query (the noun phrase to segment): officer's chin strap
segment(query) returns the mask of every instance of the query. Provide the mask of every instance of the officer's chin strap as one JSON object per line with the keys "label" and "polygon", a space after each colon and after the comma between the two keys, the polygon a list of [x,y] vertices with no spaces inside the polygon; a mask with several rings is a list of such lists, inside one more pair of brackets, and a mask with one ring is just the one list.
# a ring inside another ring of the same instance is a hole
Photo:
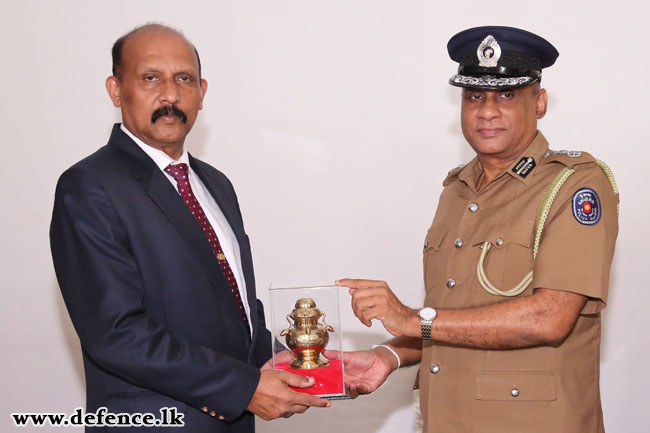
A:
{"label": "officer's chin strap", "polygon": [[[545,223],[554,200],[561,187],[575,170],[565,167],[555,178],[546,191],[537,213],[535,228],[535,236],[533,252],[533,260],[535,260],[537,255]],[[480,285],[489,293],[497,296],[512,297],[523,293],[533,280],[533,271],[531,270],[516,286],[509,290],[501,290],[495,287],[488,279],[484,267],[484,261],[491,247],[491,242],[484,242],[481,246],[482,250],[477,267],[477,275]],[[609,181],[615,194],[618,194],[618,188],[612,170],[602,161],[596,159],[596,164],[602,169]],[[619,210],[617,203],[617,215]]]}

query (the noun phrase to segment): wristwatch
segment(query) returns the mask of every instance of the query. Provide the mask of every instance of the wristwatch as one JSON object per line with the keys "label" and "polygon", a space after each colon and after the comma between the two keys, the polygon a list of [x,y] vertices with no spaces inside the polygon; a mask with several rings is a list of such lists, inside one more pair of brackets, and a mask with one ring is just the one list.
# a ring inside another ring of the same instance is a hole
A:
{"label": "wristwatch", "polygon": [[421,326],[421,337],[423,341],[431,341],[431,326],[437,315],[437,311],[433,308],[429,307],[425,307],[418,312],[420,318]]}

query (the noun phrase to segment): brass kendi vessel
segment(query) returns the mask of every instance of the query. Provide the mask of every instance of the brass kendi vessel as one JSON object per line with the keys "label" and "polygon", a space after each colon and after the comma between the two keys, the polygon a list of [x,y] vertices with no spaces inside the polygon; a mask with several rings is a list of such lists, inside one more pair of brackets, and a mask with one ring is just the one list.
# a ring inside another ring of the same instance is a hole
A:
{"label": "brass kendi vessel", "polygon": [[[314,300],[310,298],[301,298],[296,301],[295,306],[291,313],[286,316],[287,320],[291,326],[281,331],[281,336],[285,336],[286,344],[297,357],[290,364],[290,368],[303,369],[311,369],[328,366],[328,361],[321,354],[324,350],[329,340],[328,332],[334,332],[333,327],[325,323],[325,314],[318,309]],[[319,322],[322,316],[322,320],[319,324]]]}

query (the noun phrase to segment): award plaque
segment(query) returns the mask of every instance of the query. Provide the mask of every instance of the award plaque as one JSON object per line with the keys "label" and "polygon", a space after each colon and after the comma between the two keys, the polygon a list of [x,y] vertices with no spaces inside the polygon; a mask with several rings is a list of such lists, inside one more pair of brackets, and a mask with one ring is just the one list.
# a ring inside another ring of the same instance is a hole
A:
{"label": "award plaque", "polygon": [[273,338],[273,367],[304,376],[313,377],[316,383],[308,388],[291,388],[299,391],[329,399],[345,399],[351,397],[345,393],[343,375],[341,327],[339,313],[339,286],[316,286],[314,287],[270,288],[271,323]]}

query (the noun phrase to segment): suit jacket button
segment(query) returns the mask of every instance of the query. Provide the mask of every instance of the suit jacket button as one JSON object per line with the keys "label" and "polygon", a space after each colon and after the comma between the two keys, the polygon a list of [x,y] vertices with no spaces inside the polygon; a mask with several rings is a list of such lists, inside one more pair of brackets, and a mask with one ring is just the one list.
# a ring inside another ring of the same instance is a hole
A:
{"label": "suit jacket button", "polygon": [[217,416],[216,415],[216,412],[214,411],[210,411],[209,415],[213,417]]}
{"label": "suit jacket button", "polygon": [[222,415],[219,415],[217,418],[222,421],[226,418]]}
{"label": "suit jacket button", "polygon": [[208,407],[204,406],[201,408],[202,411],[207,413],[208,411]]}

